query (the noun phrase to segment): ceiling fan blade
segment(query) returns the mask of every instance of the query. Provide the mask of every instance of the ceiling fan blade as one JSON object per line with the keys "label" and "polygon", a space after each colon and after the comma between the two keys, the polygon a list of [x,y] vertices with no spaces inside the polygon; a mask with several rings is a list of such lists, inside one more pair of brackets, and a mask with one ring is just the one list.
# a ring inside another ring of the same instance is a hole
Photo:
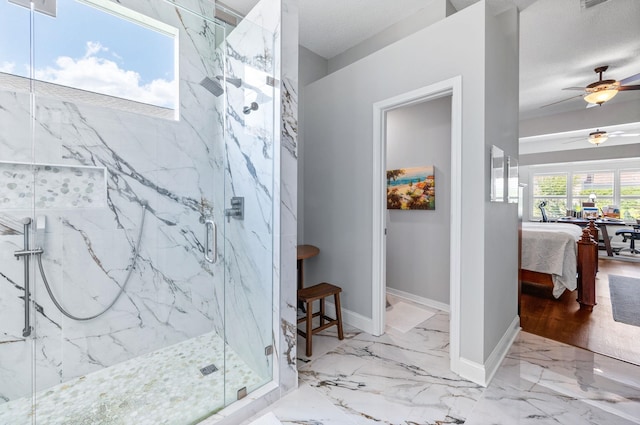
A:
{"label": "ceiling fan blade", "polygon": [[564,142],[561,143],[564,144],[569,144],[574,143],[580,141],[587,141],[587,138],[583,137],[577,137],[575,138],[574,138]]}
{"label": "ceiling fan blade", "polygon": [[577,98],[580,98],[584,96],[582,95],[577,95],[575,96],[551,103],[541,106],[539,107],[542,108],[550,106],[567,101]]}
{"label": "ceiling fan blade", "polygon": [[633,137],[640,136],[640,134],[636,133],[621,133],[619,134],[609,134],[610,137]]}
{"label": "ceiling fan blade", "polygon": [[622,80],[620,80],[620,84],[623,86],[631,82],[633,82],[639,80],[640,80],[640,73],[633,75]]}
{"label": "ceiling fan blade", "polygon": [[634,90],[640,90],[640,85],[621,85],[618,89],[619,91]]}
{"label": "ceiling fan blade", "polygon": [[566,88],[561,89],[563,90],[574,90],[585,91],[585,87],[568,87]]}

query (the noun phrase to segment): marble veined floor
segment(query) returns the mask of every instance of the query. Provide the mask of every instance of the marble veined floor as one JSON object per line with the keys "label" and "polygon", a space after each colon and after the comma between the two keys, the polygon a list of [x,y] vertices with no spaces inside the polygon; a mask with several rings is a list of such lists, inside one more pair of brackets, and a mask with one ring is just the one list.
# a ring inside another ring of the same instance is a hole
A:
{"label": "marble veined floor", "polygon": [[[121,363],[56,386],[36,394],[36,423],[50,425],[147,425],[168,424],[183,425],[197,422],[223,407],[225,387],[223,369],[227,378],[227,400],[235,400],[237,390],[246,386],[249,392],[265,381],[250,369],[243,360],[230,349],[216,333],[209,333]],[[0,404],[0,425],[26,425],[32,423],[31,397],[26,397]],[[213,363],[219,370],[204,376],[199,370]]]}
{"label": "marble veined floor", "polygon": [[[298,357],[300,387],[255,417],[271,412],[283,424],[328,425],[368,425],[372,424],[433,425],[455,424],[476,425],[552,424],[557,425],[607,425],[640,424],[640,367],[530,334],[521,332],[489,386],[485,389],[451,373],[448,366],[449,318],[447,313],[439,312],[405,334],[388,327],[385,335],[376,337],[347,328],[344,341],[339,341],[331,329],[314,337],[312,358]],[[299,354],[304,340],[298,339]]]}

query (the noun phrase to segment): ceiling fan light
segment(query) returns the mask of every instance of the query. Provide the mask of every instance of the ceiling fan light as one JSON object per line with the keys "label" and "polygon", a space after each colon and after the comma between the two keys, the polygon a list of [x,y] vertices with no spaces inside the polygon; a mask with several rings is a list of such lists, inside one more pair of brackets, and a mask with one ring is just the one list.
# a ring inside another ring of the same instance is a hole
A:
{"label": "ceiling fan light", "polygon": [[602,90],[596,91],[591,93],[584,97],[584,100],[589,103],[601,105],[603,103],[612,99],[618,92],[618,90]]}
{"label": "ceiling fan light", "polygon": [[597,131],[589,134],[588,141],[592,144],[596,145],[596,146],[603,143],[607,140],[608,140],[608,136],[606,132],[604,131]]}

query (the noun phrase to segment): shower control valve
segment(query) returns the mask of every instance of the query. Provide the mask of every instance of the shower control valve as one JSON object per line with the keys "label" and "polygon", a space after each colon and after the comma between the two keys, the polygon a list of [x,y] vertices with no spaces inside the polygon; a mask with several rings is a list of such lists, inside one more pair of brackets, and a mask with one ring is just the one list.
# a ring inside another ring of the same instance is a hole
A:
{"label": "shower control valve", "polygon": [[244,220],[244,197],[231,197],[231,208],[225,209],[225,216],[227,217],[227,221],[230,222],[231,217],[235,218],[239,220]]}

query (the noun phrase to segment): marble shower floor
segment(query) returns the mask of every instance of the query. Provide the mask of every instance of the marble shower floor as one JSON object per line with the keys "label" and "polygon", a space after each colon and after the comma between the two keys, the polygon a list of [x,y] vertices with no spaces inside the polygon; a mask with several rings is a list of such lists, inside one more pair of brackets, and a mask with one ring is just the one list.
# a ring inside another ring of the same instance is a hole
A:
{"label": "marble shower floor", "polygon": [[[350,328],[341,342],[332,330],[314,337],[314,355],[311,359],[298,355],[299,387],[256,417],[271,411],[284,424],[344,425],[397,424],[428,425],[460,424],[473,425],[553,424],[574,425],[615,425],[640,424],[640,367],[534,335],[521,332],[489,386],[484,388],[460,378],[448,371],[449,318],[447,313],[440,312],[405,334],[389,329],[385,335],[377,338]],[[304,347],[302,338],[298,340],[298,347]]]}
{"label": "marble shower floor", "polygon": [[[235,400],[237,390],[246,386],[249,392],[265,381],[250,369],[243,360],[230,349],[216,333],[208,333],[75,379],[40,392],[36,394],[36,418],[38,424],[93,425],[129,424],[144,425],[170,424],[181,425],[195,423],[223,407],[225,394],[223,367],[227,377],[226,400]],[[25,425],[32,423],[31,398],[26,397],[0,404],[0,425]],[[203,377],[200,369],[213,363],[219,370]]]}

